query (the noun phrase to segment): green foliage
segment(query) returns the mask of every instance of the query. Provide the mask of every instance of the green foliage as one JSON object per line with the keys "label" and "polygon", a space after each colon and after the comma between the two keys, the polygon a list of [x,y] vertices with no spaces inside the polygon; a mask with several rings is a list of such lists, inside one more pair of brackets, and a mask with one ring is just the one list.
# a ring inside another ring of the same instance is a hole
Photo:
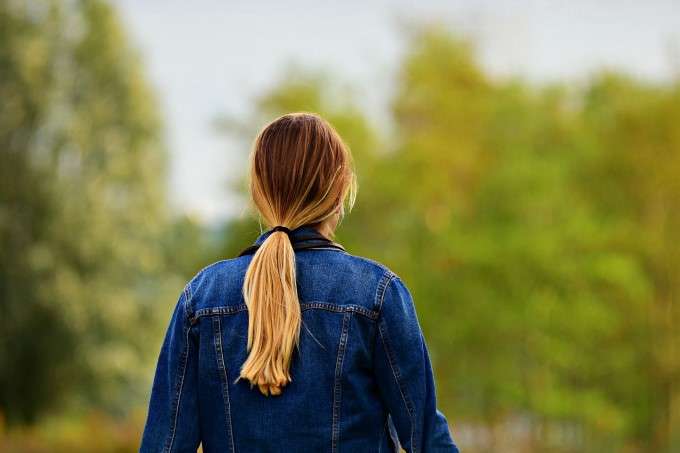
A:
{"label": "green foliage", "polygon": [[133,400],[143,398],[148,388],[148,369],[157,350],[161,330],[134,327],[160,325],[157,300],[174,301],[183,280],[167,271],[161,240],[169,231],[164,189],[165,159],[155,101],[141,71],[137,56],[127,45],[115,16],[107,5],[99,1],[75,2],[38,1],[0,3],[0,164],[0,299],[2,306],[0,337],[0,410],[10,423],[34,421],[38,416],[65,403],[97,402],[105,407],[126,409]]}
{"label": "green foliage", "polygon": [[[587,451],[626,448],[630,451],[669,451],[678,445],[672,434],[680,429],[678,375],[679,367],[677,298],[680,282],[678,206],[680,199],[680,91],[677,84],[650,86],[612,74],[598,76],[580,90],[562,86],[535,87],[519,80],[494,80],[484,73],[469,44],[435,28],[425,28],[417,33],[401,68],[392,105],[394,137],[385,137],[365,119],[348,96],[332,97],[334,85],[321,76],[291,75],[259,100],[254,125],[289,110],[313,110],[325,115],[348,141],[357,161],[360,189],[356,207],[339,230],[339,239],[353,252],[383,261],[404,277],[411,287],[435,362],[440,404],[460,430],[486,427],[491,435],[484,448],[494,452],[508,443],[502,434],[516,422],[531,427],[516,439],[526,450]],[[253,231],[233,224],[232,242],[249,243]],[[475,448],[475,436],[466,440]]]}

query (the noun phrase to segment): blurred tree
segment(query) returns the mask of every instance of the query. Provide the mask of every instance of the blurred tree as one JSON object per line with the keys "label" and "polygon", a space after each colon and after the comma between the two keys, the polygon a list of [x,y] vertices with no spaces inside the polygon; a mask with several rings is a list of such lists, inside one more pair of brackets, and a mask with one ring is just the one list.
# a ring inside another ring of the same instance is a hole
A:
{"label": "blurred tree", "polygon": [[[399,73],[392,105],[394,136],[386,139],[367,121],[349,95],[337,96],[332,79],[303,71],[290,73],[259,99],[254,117],[237,131],[251,140],[260,125],[282,113],[299,110],[318,111],[335,125],[354,151],[361,186],[356,206],[338,232],[338,239],[353,252],[383,261],[405,278],[412,290],[438,375],[439,401],[454,423],[486,426],[492,435],[486,451],[505,449],[509,429],[523,451],[599,451],[625,448],[629,451],[671,451],[678,428],[678,310],[672,301],[678,298],[678,222],[680,137],[678,86],[647,87],[635,81],[614,77],[596,78],[581,91],[560,86],[534,87],[520,80],[493,80],[476,60],[473,46],[438,27],[417,28]],[[260,230],[250,219],[227,224],[225,255],[232,256]]]}
{"label": "blurred tree", "polygon": [[[567,448],[594,451],[625,445],[667,452],[671,429],[652,440],[664,417],[642,409],[663,386],[644,375],[654,354],[642,345],[649,334],[649,301],[658,286],[638,251],[646,241],[625,233],[641,228],[638,220],[625,214],[634,206],[607,167],[619,168],[627,161],[618,142],[604,143],[598,125],[583,115],[577,93],[566,93],[561,87],[531,88],[519,81],[494,81],[486,78],[468,47],[436,29],[427,29],[417,39],[402,68],[400,87],[394,105],[396,128],[404,138],[395,158],[394,188],[405,187],[393,216],[404,231],[387,249],[407,246],[409,258],[404,270],[421,305],[423,322],[433,338],[439,364],[444,405],[465,418],[482,417],[490,427],[520,416],[534,426],[526,442],[535,448]],[[636,116],[649,122],[634,128],[607,115],[611,134],[621,139],[620,130],[654,132],[664,111],[645,108],[653,94],[643,92],[615,95],[637,109]],[[657,145],[666,155],[641,160],[658,165],[642,171],[648,176],[669,175],[663,182],[655,181],[655,188],[670,192],[680,149],[669,138],[674,128],[669,126]],[[549,431],[568,431],[575,426],[570,442],[551,445]],[[667,115],[677,98],[668,90],[661,90]],[[598,198],[595,191],[602,182],[617,191]],[[665,348],[664,365],[677,360],[677,351]],[[638,185],[630,184],[630,191],[650,202]],[[655,146],[652,137],[642,136],[637,145]],[[609,113],[608,100],[600,96],[596,105]],[[678,193],[671,191],[663,207],[678,199]],[[622,202],[620,213],[609,208],[608,202]],[[663,408],[672,400],[657,395]]]}
{"label": "blurred tree", "polygon": [[676,451],[680,446],[680,309],[678,302],[680,295],[680,80],[668,85],[645,84],[620,75],[603,74],[594,80],[585,95],[583,123],[589,134],[591,144],[600,151],[584,173],[590,183],[591,193],[601,215],[611,223],[616,222],[616,246],[633,257],[649,283],[650,289],[638,300],[639,310],[628,310],[629,322],[638,325],[639,335],[627,342],[634,364],[623,381],[627,384],[620,389],[620,398],[626,402],[631,418],[629,433],[650,451]]}
{"label": "blurred tree", "polygon": [[0,410],[10,422],[33,422],[39,415],[65,401],[96,401],[109,408],[128,408],[132,398],[147,394],[149,358],[157,353],[146,345],[159,343],[160,332],[138,327],[151,325],[166,312],[156,310],[156,300],[175,301],[182,281],[166,271],[162,241],[169,228],[165,196],[166,156],[160,136],[161,128],[155,101],[141,71],[138,56],[128,47],[117,19],[108,5],[98,0],[64,1],[0,2],[0,222],[0,368]]}

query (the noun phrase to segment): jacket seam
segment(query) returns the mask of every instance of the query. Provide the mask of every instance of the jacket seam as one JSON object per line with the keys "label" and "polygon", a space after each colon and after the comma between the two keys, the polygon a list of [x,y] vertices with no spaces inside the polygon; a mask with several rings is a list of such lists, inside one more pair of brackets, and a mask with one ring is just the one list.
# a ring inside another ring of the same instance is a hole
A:
{"label": "jacket seam", "polygon": [[376,291],[374,304],[375,310],[378,314],[381,312],[385,294],[387,287],[390,283],[396,276],[392,271],[387,270],[383,275],[381,279],[378,284]]}
{"label": "jacket seam", "polygon": [[411,426],[411,431],[410,440],[412,451],[417,453],[418,449],[414,441],[414,433],[416,424],[415,419],[415,411],[404,384],[394,356],[394,352],[390,344],[386,333],[383,327],[384,324],[381,321],[378,325],[378,331],[382,342],[385,348],[392,373],[396,381],[403,401],[408,413]]}
{"label": "jacket seam", "polygon": [[[300,304],[302,311],[313,309],[320,309],[333,312],[342,313],[350,312],[359,314],[371,320],[375,321],[379,316],[379,312],[357,305],[338,305],[325,302],[305,302]],[[235,314],[243,311],[247,311],[247,304],[239,304],[237,305],[205,308],[197,310],[190,316],[192,324],[196,322],[198,318],[206,316],[217,315]]]}
{"label": "jacket seam", "polygon": [[347,312],[360,314],[372,320],[377,320],[379,313],[361,306],[352,304],[344,305],[338,305],[325,302],[315,301],[301,303],[302,311],[316,308],[334,312],[343,313]]}
{"label": "jacket seam", "polygon": [[183,292],[184,292],[184,302],[184,314],[186,319],[191,319],[193,311],[192,304],[193,294],[191,286],[191,281],[185,285]]}
{"label": "jacket seam", "polygon": [[243,311],[247,310],[246,304],[239,304],[237,305],[225,306],[205,308],[197,310],[194,314],[194,319],[206,316],[217,315],[234,314]]}
{"label": "jacket seam", "polygon": [[338,448],[340,430],[339,427],[341,403],[342,391],[342,369],[344,361],[344,357],[348,340],[348,334],[352,312],[346,311],[343,317],[342,328],[336,363],[334,386],[334,395],[332,417],[332,429],[331,433],[332,437],[332,452],[335,453]]}
{"label": "jacket seam", "polygon": [[181,404],[181,399],[186,372],[189,354],[189,327],[184,322],[183,330],[185,341],[182,357],[182,361],[176,375],[180,375],[180,369],[181,371],[181,377],[178,383],[173,404],[173,422],[169,439],[164,450],[167,453],[171,453],[176,435],[177,425]]}
{"label": "jacket seam", "polygon": [[234,439],[233,434],[229,390],[228,387],[229,382],[223,353],[222,342],[222,333],[220,317],[218,316],[213,317],[214,344],[217,362],[220,373],[220,378],[222,386],[222,392],[227,426],[229,434],[229,439],[232,452],[235,452]]}

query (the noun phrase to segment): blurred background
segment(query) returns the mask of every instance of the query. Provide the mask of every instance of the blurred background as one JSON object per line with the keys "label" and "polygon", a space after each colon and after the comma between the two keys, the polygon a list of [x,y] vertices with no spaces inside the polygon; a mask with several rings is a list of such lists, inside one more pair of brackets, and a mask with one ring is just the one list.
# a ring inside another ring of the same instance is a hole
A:
{"label": "blurred background", "polygon": [[320,112],[334,124],[354,152],[360,184],[356,207],[339,229],[337,238],[350,252],[383,261],[403,278],[412,291],[435,367],[439,406],[450,419],[453,435],[464,452],[680,452],[680,4],[676,1],[476,1],[274,2],[46,0],[0,0],[0,452],[136,452],[156,359],[171,312],[184,283],[210,262],[234,256],[262,231],[248,206],[244,179],[250,142],[260,127],[281,113],[300,110]]}

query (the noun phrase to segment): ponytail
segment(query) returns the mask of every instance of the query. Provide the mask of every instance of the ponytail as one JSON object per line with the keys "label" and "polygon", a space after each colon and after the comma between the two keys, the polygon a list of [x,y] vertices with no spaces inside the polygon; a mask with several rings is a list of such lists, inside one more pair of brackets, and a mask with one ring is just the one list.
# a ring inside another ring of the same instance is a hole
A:
{"label": "ponytail", "polygon": [[250,190],[254,204],[265,223],[274,228],[254,254],[245,275],[243,294],[248,310],[248,357],[242,365],[239,378],[247,379],[252,387],[256,385],[264,395],[279,395],[291,379],[290,367],[293,354],[300,341],[301,311],[297,289],[295,254],[286,229],[308,224],[321,226],[332,231],[338,223],[329,222],[336,216],[344,215],[343,204],[347,199],[351,210],[356,184],[350,152],[333,127],[317,115],[309,113],[291,113],[278,118],[264,128],[256,138],[251,155]]}
{"label": "ponytail", "polygon": [[294,348],[298,345],[301,320],[301,309],[299,304],[296,281],[295,254],[288,235],[282,231],[274,231],[263,242],[252,259],[247,270],[243,287],[243,293],[248,309],[248,340],[247,345],[249,354],[241,369],[240,377],[249,380],[252,386],[257,385],[264,395],[279,395],[286,384],[292,380],[289,370]]}

